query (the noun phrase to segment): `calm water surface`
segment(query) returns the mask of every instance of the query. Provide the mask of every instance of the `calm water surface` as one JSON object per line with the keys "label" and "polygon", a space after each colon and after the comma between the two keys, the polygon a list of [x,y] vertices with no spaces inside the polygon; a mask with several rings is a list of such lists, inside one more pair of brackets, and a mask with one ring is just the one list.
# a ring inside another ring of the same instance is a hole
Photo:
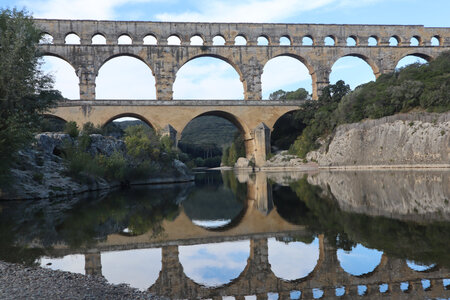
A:
{"label": "calm water surface", "polygon": [[368,299],[391,297],[395,299],[446,299],[450,297],[450,171],[407,171],[347,172],[295,173],[255,173],[209,172],[197,174],[195,183],[178,185],[146,186],[126,190],[67,199],[20,202],[0,202],[0,260],[85,274],[97,274],[116,284],[122,283],[174,299],[300,299],[335,297],[343,298],[366,295]]}

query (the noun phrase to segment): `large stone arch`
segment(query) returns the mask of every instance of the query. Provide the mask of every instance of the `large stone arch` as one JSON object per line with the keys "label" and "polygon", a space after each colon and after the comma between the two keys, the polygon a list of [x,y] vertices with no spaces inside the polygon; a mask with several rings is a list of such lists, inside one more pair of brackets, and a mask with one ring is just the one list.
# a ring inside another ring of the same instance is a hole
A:
{"label": "large stone arch", "polygon": [[113,59],[120,57],[131,57],[137,59],[145,64],[151,71],[153,76],[155,77],[155,73],[154,68],[149,62],[139,55],[131,52],[119,52],[121,53],[116,53],[108,56],[105,58],[100,58],[95,66],[95,76],[98,76],[99,71],[105,64]]}
{"label": "large stone arch", "polygon": [[65,56],[55,52],[49,51],[43,51],[39,52],[39,58],[43,58],[46,56],[55,57],[63,60],[69,64],[74,70],[75,74],[78,76],[77,72],[78,66],[76,63],[70,60],[66,57]]}
{"label": "large stone arch", "polygon": [[341,58],[346,57],[356,57],[361,59],[368,64],[371,68],[376,79],[381,73],[380,68],[374,60],[370,57],[361,53],[351,52],[352,53],[345,54],[339,57],[333,61],[332,66]]}
{"label": "large stone arch", "polygon": [[280,57],[289,57],[297,60],[300,62],[307,68],[312,80],[312,92],[313,96],[317,91],[316,80],[317,82],[317,75],[313,66],[305,57],[292,52],[283,52],[279,53],[274,53],[274,54],[267,57],[263,64],[263,70],[267,63],[273,59]]}
{"label": "large stone arch", "polygon": [[396,67],[400,61],[401,60],[406,57],[411,56],[415,56],[423,59],[427,61],[427,62],[431,62],[434,58],[434,57],[428,54],[423,53],[415,51],[416,50],[410,50],[409,52],[403,53],[396,58],[394,64],[395,64],[394,67]]}
{"label": "large stone arch", "polygon": [[149,126],[153,129],[156,130],[156,128],[148,119],[137,113],[125,112],[126,113],[117,114],[111,117],[100,123],[102,127],[103,127],[117,119],[125,117],[129,117],[138,119],[143,122]]}

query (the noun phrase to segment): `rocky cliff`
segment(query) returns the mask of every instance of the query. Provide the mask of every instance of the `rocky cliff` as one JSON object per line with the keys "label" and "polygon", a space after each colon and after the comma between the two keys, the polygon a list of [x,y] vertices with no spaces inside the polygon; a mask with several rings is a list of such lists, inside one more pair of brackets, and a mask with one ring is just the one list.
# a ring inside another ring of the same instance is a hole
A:
{"label": "rocky cliff", "polygon": [[422,112],[418,113],[400,114],[375,120],[368,120],[357,123],[342,125],[337,128],[333,136],[323,144],[319,150],[308,153],[307,157],[308,161],[317,161],[320,166],[328,166],[332,167],[339,166],[395,166],[402,165],[417,166],[421,165],[450,166],[450,112],[439,114]]}

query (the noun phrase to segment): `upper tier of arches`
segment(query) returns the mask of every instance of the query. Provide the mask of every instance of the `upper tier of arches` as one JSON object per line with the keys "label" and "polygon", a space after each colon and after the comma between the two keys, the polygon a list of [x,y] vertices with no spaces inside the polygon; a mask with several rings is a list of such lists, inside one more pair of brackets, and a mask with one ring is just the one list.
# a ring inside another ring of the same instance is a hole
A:
{"label": "upper tier of arches", "polygon": [[144,39],[150,36],[154,38],[154,45],[165,45],[170,44],[169,37],[178,37],[181,46],[193,45],[198,46],[222,45],[214,41],[219,37],[226,41],[222,44],[230,46],[236,44],[235,38],[239,36],[245,39],[247,46],[265,45],[272,46],[286,45],[299,46],[304,46],[303,37],[309,37],[313,42],[312,46],[325,46],[325,38],[330,37],[334,40],[334,46],[367,46],[372,45],[369,40],[374,38],[377,46],[388,46],[391,38],[395,38],[398,46],[444,46],[450,44],[450,28],[429,28],[421,26],[357,25],[285,24],[197,23],[135,22],[93,21],[52,20],[35,19],[36,24],[42,29],[42,33],[52,37],[55,44],[64,44],[68,35],[77,35],[82,45],[93,44],[92,38],[97,35],[103,36],[108,44],[112,45],[123,44],[119,40],[126,35],[128,44],[141,45],[145,44]]}

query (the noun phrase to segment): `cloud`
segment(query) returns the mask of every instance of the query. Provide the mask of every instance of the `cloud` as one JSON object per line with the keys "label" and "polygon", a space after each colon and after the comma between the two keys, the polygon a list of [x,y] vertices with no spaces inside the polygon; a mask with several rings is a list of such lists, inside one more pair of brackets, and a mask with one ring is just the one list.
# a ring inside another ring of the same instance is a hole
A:
{"label": "cloud", "polygon": [[75,19],[93,19],[98,20],[115,19],[118,15],[117,7],[127,4],[142,3],[153,2],[157,0],[94,0],[96,1],[88,0],[21,0],[20,5],[26,6],[29,10],[33,12],[34,17],[39,18]]}
{"label": "cloud", "polygon": [[303,13],[321,8],[330,7],[344,7],[368,5],[384,0],[363,0],[359,1],[341,0],[317,0],[313,1],[307,0],[251,0],[235,1],[204,0],[197,1],[198,5],[196,10],[187,11],[179,13],[161,13],[156,15],[156,19],[163,21],[181,21],[204,22],[278,22]]}

